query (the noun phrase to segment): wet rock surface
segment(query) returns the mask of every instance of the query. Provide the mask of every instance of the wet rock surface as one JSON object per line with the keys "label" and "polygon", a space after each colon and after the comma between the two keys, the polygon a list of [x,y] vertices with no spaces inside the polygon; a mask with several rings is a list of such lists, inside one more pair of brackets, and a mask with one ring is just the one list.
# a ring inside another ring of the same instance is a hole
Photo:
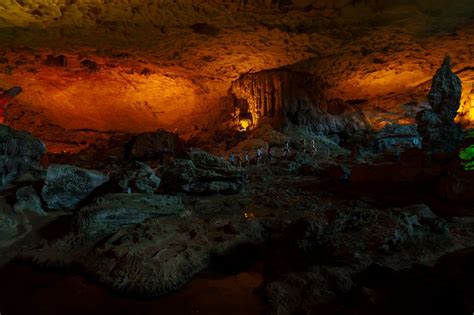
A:
{"label": "wet rock surface", "polygon": [[13,182],[19,176],[34,168],[39,168],[39,162],[46,149],[43,143],[38,139],[27,133],[19,131],[4,125],[0,125],[0,189]]}
{"label": "wet rock surface", "polygon": [[82,201],[86,198],[97,188],[108,181],[109,177],[97,171],[89,170],[67,165],[50,165],[47,170],[46,179],[41,194],[42,198],[46,201],[48,208],[52,210],[69,209],[73,209]]}

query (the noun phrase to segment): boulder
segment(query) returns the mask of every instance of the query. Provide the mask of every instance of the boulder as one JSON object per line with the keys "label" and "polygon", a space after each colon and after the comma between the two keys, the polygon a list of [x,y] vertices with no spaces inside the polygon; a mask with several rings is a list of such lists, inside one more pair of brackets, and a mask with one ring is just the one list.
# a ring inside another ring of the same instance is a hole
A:
{"label": "boulder", "polygon": [[92,239],[115,232],[127,225],[141,223],[149,218],[155,218],[170,215],[175,215],[183,213],[185,209],[180,197],[167,195],[129,194],[110,194],[99,197],[91,204],[81,209],[76,218],[76,224],[81,234],[88,238]]}
{"label": "boulder", "polygon": [[462,141],[463,132],[462,127],[454,122],[458,110],[460,106],[462,87],[461,81],[457,75],[452,72],[450,58],[446,57],[442,65],[433,78],[431,90],[428,95],[428,99],[431,109],[426,109],[418,113],[416,117],[417,127],[423,139],[423,148],[432,153],[450,153],[456,150]]}
{"label": "boulder", "polygon": [[4,125],[0,125],[0,189],[3,188],[14,181],[19,176],[36,167],[39,167],[40,160],[46,149],[45,145],[38,139],[27,133],[19,131]]}
{"label": "boulder", "polygon": [[167,156],[178,156],[184,152],[184,144],[177,134],[165,131],[166,130],[159,130],[155,132],[146,132],[135,136],[126,144],[125,153],[125,158],[129,160],[144,160],[161,159]]}
{"label": "boulder", "polygon": [[243,186],[243,172],[223,159],[212,155],[206,152],[199,150],[193,150],[188,155],[188,159],[177,159],[170,164],[166,169],[162,177],[164,190],[175,192],[182,192],[195,194],[236,193],[240,192]]}
{"label": "boulder", "polygon": [[109,180],[109,177],[97,171],[84,169],[68,165],[50,165],[47,170],[46,179],[41,194],[47,204],[49,209],[55,210],[66,209],[73,209],[77,207],[79,203],[89,196],[94,190]]}
{"label": "boulder", "polygon": [[39,215],[46,215],[46,213],[42,207],[41,201],[35,190],[32,186],[24,186],[26,187],[19,188],[16,192],[17,203],[14,206],[14,211],[18,213],[29,211],[33,212]]}
{"label": "boulder", "polygon": [[161,179],[155,173],[147,164],[137,161],[129,165],[119,176],[119,185],[124,192],[128,191],[129,187],[133,192],[142,193],[146,193],[150,194],[156,191],[160,187]]}
{"label": "boulder", "polygon": [[415,125],[408,125],[390,124],[381,129],[376,138],[377,142],[377,148],[379,152],[388,151],[399,151],[411,148],[421,148],[422,140],[420,135]]}

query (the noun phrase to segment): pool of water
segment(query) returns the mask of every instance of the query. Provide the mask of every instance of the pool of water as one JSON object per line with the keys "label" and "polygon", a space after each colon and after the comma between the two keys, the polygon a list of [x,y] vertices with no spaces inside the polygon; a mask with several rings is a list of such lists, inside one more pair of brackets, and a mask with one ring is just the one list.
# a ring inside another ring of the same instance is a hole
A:
{"label": "pool of water", "polygon": [[37,269],[27,265],[9,264],[0,269],[0,314],[4,315],[19,314],[136,314],[144,315],[149,314],[259,314],[263,312],[264,306],[256,291],[262,282],[262,276],[256,272],[243,272],[233,275],[217,275],[206,272],[200,274],[186,286],[178,291],[163,297],[153,298],[133,298],[121,296],[101,287],[83,276],[42,270]]}

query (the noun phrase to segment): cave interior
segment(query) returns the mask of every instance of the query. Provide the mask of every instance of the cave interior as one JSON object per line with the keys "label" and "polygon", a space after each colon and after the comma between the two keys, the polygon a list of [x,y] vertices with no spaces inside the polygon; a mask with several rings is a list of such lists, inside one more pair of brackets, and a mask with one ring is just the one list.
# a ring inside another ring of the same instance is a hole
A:
{"label": "cave interior", "polygon": [[0,8],[0,280],[0,314],[156,314],[234,314],[474,314],[474,1],[462,0],[2,0]]}

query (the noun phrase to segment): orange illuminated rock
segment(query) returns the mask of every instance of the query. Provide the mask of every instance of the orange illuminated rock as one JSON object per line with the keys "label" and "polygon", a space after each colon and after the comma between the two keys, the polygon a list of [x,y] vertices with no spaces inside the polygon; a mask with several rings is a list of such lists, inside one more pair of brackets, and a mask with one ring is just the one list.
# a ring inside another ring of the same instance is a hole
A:
{"label": "orange illuminated rock", "polygon": [[[177,128],[184,137],[190,138],[201,130],[212,128],[218,119],[217,114],[222,107],[221,100],[239,77],[285,66],[297,72],[307,72],[326,80],[328,98],[356,102],[375,127],[393,123],[413,122],[415,114],[404,105],[412,102],[417,108],[426,103],[426,96],[432,74],[443,57],[449,53],[457,63],[452,66],[467,87],[474,82],[471,45],[474,41],[474,25],[469,20],[473,12],[471,0],[449,1],[418,1],[411,3],[401,0],[387,2],[308,0],[286,1],[236,1],[210,0],[150,1],[135,7],[132,0],[99,2],[57,0],[39,3],[34,1],[10,1],[0,4],[0,40],[4,48],[0,65],[0,88],[20,84],[25,90],[15,111],[16,120],[7,122],[39,135],[52,125],[67,131],[132,132],[153,131],[160,128],[171,130]],[[461,110],[463,125],[471,124],[474,118],[468,101]],[[249,127],[256,126],[258,111],[266,111],[263,104],[255,110]],[[43,126],[31,118],[32,113],[47,120]],[[243,128],[237,121],[235,128]],[[268,95],[259,98],[268,101]]]}

